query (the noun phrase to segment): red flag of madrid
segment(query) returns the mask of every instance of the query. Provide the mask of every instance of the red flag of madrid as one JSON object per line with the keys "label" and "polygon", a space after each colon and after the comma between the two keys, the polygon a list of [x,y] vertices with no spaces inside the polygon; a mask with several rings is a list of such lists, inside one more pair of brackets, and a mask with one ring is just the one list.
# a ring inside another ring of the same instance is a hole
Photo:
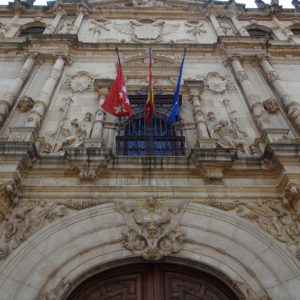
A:
{"label": "red flag of madrid", "polygon": [[117,117],[131,117],[133,114],[133,110],[130,104],[125,83],[125,81],[121,64],[119,60],[117,64],[117,71],[116,78],[114,82],[111,87],[110,91],[105,100],[102,106],[101,106],[104,111],[113,115]]}

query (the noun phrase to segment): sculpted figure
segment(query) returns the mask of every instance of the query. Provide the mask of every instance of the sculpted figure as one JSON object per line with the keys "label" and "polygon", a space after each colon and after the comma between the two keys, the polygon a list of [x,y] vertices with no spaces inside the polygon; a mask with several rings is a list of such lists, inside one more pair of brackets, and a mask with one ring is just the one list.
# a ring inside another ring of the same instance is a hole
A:
{"label": "sculpted figure", "polygon": [[234,143],[234,132],[230,127],[230,123],[226,120],[221,120],[219,121],[217,120],[214,112],[209,112],[207,115],[207,124],[209,132],[211,137],[217,139],[217,143],[223,148],[234,148],[236,147]]}

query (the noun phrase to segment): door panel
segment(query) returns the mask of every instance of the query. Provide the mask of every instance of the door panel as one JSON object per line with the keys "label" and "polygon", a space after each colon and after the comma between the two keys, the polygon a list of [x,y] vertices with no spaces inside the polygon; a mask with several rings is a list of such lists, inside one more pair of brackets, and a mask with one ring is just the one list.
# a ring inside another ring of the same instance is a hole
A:
{"label": "door panel", "polygon": [[235,293],[228,288],[221,280],[209,274],[181,266],[169,264],[145,264],[140,264],[130,265],[101,273],[85,281],[75,289],[67,300],[239,300]]}

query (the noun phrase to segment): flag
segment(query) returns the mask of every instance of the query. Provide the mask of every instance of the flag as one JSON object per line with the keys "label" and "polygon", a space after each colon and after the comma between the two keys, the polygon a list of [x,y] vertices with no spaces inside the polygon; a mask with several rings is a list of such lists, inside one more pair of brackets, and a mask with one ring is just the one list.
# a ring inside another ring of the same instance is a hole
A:
{"label": "flag", "polygon": [[149,59],[148,78],[148,94],[146,103],[144,109],[144,113],[145,123],[148,125],[150,125],[155,111],[155,106],[154,97],[153,86],[152,67],[152,51],[150,48],[149,53]]}
{"label": "flag", "polygon": [[101,107],[104,111],[113,115],[117,117],[131,117],[133,114],[133,110],[130,104],[125,83],[125,79],[123,73],[122,67],[119,56],[117,51],[118,60],[117,65],[117,72],[115,80],[112,85],[108,95],[106,97],[104,102]]}
{"label": "flag", "polygon": [[181,83],[182,79],[184,63],[186,54],[186,50],[185,48],[181,64],[177,81],[176,88],[175,92],[173,96],[173,102],[171,111],[168,117],[168,123],[172,123],[176,122],[179,116],[180,110],[179,102],[180,94]]}

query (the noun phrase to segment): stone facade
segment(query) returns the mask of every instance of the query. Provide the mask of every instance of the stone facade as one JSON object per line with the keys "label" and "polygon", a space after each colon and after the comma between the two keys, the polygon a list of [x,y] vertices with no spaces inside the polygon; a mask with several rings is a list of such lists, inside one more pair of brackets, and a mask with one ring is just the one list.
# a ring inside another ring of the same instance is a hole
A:
{"label": "stone facade", "polygon": [[[258,9],[248,9],[234,1],[176,0],[86,0],[66,1],[49,1],[47,7],[33,6],[31,1],[16,1],[0,8],[0,300],[66,299],[81,278],[100,270],[111,262],[140,257],[146,260],[179,259],[212,267],[225,274],[248,300],[298,300],[300,293],[300,141],[300,1],[293,1],[295,9],[282,9],[275,0],[270,5],[256,0]],[[184,135],[185,155],[149,156],[117,155],[116,136],[121,132],[122,122],[99,109],[115,76],[115,47],[120,51],[129,95],[144,95],[147,90],[148,48],[152,48],[153,60],[154,92],[158,95],[170,95],[174,92],[183,49],[187,49],[183,80],[180,120],[175,125]]]}

